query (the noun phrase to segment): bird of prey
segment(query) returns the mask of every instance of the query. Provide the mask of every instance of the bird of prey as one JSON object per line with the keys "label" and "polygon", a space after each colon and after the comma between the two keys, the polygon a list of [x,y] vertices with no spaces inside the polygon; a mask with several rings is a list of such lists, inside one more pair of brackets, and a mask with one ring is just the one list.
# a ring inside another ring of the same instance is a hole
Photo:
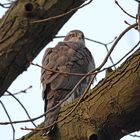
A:
{"label": "bird of prey", "polygon": [[[62,42],[58,42],[58,44],[53,48],[47,48],[43,57],[42,64],[41,77],[41,81],[43,89],[42,93],[45,105],[44,106],[44,110],[45,112],[56,106],[59,102],[65,98],[68,94],[75,86],[78,82],[83,76],[71,75],[67,74],[63,74],[55,72],[55,71],[71,73],[80,73],[84,74],[90,71],[95,68],[94,60],[89,50],[86,48],[85,44],[84,33],[79,30],[72,30],[67,34]],[[48,134],[52,131],[54,127],[53,123],[57,120],[61,106],[60,105],[46,114],[45,119],[44,126],[47,127],[43,135],[47,135]],[[82,95],[83,92],[88,84],[88,83],[91,78],[91,76],[89,76],[83,80],[77,88],[73,94],[68,100],[68,102],[72,101],[76,98]]]}

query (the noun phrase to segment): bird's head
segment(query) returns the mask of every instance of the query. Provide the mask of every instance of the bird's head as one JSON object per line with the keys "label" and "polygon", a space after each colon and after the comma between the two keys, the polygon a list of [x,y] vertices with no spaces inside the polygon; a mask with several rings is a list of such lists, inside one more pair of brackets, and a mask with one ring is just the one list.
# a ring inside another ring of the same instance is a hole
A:
{"label": "bird's head", "polygon": [[85,39],[83,32],[79,30],[73,30],[71,31],[65,36],[64,41],[70,41],[75,42],[79,42],[83,44],[85,44],[85,40],[84,37]]}

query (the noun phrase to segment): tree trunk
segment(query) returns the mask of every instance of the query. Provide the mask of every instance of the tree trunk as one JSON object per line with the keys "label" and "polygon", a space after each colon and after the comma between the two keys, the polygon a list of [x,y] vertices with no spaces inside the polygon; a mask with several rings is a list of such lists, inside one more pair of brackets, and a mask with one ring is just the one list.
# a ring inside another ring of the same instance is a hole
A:
{"label": "tree trunk", "polygon": [[[140,110],[139,112],[140,104],[140,48],[135,53],[124,62],[121,67],[114,71],[108,76],[104,79],[89,93],[88,92],[86,96],[73,113],[64,120],[58,123],[57,126],[58,129],[53,133],[51,137],[46,138],[45,140],[97,140],[112,140],[118,140],[127,134],[135,131],[140,130]],[[25,136],[25,140],[43,140],[45,139],[40,136],[41,132],[32,132]],[[62,108],[59,116],[59,120],[63,118],[75,105],[77,101],[74,102],[74,103]]]}
{"label": "tree trunk", "polygon": [[74,13],[76,11],[74,11],[67,15],[60,18],[53,18],[47,21],[48,22],[32,23],[35,21],[42,19],[48,18],[62,14],[68,11],[73,8],[81,5],[84,1],[80,0],[73,1],[69,0],[37,0],[33,2],[29,0],[18,0],[17,2],[13,2],[13,3],[9,9],[0,21],[0,96],[2,96],[7,89],[16,78],[21,73],[26,70],[30,63],[37,55],[54,37],[60,29],[68,20]]}

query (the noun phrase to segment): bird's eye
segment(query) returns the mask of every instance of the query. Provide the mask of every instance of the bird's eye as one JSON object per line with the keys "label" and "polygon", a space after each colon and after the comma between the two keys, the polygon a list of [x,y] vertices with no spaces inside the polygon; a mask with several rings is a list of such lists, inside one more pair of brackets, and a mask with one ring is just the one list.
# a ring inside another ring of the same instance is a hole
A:
{"label": "bird's eye", "polygon": [[70,34],[69,37],[74,37],[76,35],[74,34]]}

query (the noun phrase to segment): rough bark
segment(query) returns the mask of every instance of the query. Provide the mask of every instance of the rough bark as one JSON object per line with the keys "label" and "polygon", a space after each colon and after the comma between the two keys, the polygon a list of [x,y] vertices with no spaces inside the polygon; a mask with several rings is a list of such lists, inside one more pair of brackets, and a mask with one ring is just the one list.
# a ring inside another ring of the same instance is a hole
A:
{"label": "rough bark", "polygon": [[[58,123],[57,126],[58,129],[53,133],[51,139],[54,140],[98,140],[113,140],[118,140],[128,133],[140,130],[140,110],[139,112],[140,104],[140,48],[134,54],[123,63],[121,67],[116,70],[112,72],[104,79],[89,93],[88,92],[86,96],[73,113],[63,121]],[[45,140],[40,136],[40,132],[32,132],[25,136],[23,140]],[[75,106],[76,100],[75,103],[69,105],[63,108],[62,109],[58,118],[61,119]],[[51,138],[46,138],[48,140]]]}
{"label": "rough bark", "polygon": [[47,22],[37,23],[31,23],[34,21],[38,20],[55,16],[66,12],[73,8],[81,5],[84,1],[80,0],[72,1],[74,0],[38,0],[34,1],[26,0],[18,0],[17,2],[13,3],[9,9],[0,21],[0,96],[2,96],[6,90],[19,74],[26,70],[30,63],[45,46],[47,44],[50,42],[60,29],[65,23],[74,13],[74,12],[71,13],[63,17],[54,19]]}

